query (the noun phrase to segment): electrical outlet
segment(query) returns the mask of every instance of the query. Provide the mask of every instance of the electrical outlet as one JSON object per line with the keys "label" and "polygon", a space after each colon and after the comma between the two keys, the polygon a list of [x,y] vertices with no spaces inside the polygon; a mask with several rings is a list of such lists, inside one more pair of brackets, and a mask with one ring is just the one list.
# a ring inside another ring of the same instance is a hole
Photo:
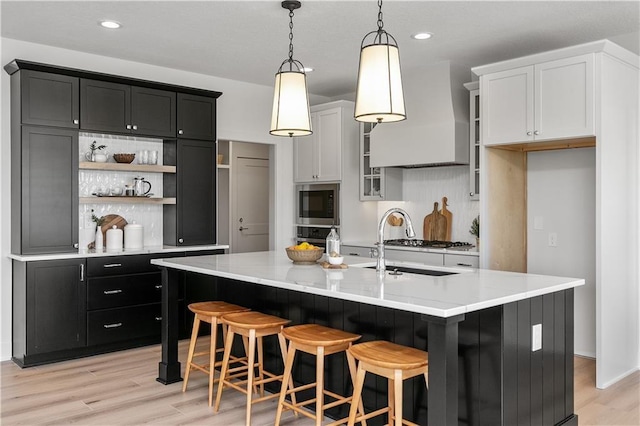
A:
{"label": "electrical outlet", "polygon": [[532,326],[532,347],[531,351],[534,352],[542,349],[542,325],[540,324],[536,324]]}
{"label": "electrical outlet", "polygon": [[548,246],[551,247],[557,247],[558,241],[558,237],[557,233],[553,232],[552,232],[548,234]]}

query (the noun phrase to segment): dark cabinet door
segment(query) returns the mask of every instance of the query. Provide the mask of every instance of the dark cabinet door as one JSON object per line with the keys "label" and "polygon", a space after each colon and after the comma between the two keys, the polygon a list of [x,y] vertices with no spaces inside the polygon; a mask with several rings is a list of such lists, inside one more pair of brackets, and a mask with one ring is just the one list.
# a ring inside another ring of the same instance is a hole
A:
{"label": "dark cabinet door", "polygon": [[216,242],[216,145],[208,141],[177,140],[177,227],[178,245],[212,244]]}
{"label": "dark cabinet door", "polygon": [[[19,202],[12,203],[13,223],[21,227],[21,247],[14,246],[15,251],[24,254],[68,252],[77,248],[78,234],[78,131],[40,127],[22,126],[22,138],[20,172],[21,189]],[[14,232],[19,236],[18,230],[14,228]]]}
{"label": "dark cabinet door", "polygon": [[184,138],[213,141],[216,139],[216,99],[207,97],[178,93],[177,98],[177,119],[178,137]]}
{"label": "dark cabinet door", "polygon": [[143,135],[150,135],[162,137],[176,137],[176,95],[174,92],[131,86],[131,99],[132,103],[131,114],[132,133]]}
{"label": "dark cabinet door", "polygon": [[86,298],[84,282],[84,259],[29,262],[27,266],[27,318],[27,354],[43,353],[82,347],[86,345],[86,315],[85,302]]}
{"label": "dark cabinet door", "polygon": [[130,86],[121,84],[85,79],[81,79],[81,100],[80,104],[81,110],[81,129],[93,131],[123,133],[129,133],[131,129],[131,93]]}
{"label": "dark cabinet door", "polygon": [[20,75],[21,85],[21,124],[27,124],[71,128],[79,128],[79,78],[27,70],[22,70]]}

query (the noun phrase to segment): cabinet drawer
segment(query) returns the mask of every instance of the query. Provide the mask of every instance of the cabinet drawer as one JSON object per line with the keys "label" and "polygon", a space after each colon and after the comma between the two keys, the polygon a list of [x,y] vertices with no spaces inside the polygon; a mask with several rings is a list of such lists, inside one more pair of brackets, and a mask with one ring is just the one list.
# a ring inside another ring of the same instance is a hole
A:
{"label": "cabinet drawer", "polygon": [[445,266],[456,267],[466,267],[479,268],[479,257],[475,256],[458,255],[450,254],[446,254],[444,257]]}
{"label": "cabinet drawer", "polygon": [[150,260],[157,258],[180,257],[184,256],[183,252],[177,253],[165,253],[138,255],[101,257],[87,259],[87,271],[88,277],[119,275],[134,273],[158,272],[158,266],[150,264]]}
{"label": "cabinet drawer", "polygon": [[88,279],[87,290],[87,310],[111,308],[149,303],[157,303],[161,301],[161,274],[158,272],[151,273]]}
{"label": "cabinet drawer", "polygon": [[89,346],[102,344],[125,340],[129,340],[154,335],[160,336],[161,326],[161,305],[159,304],[153,304],[88,312],[87,317],[87,343]]}

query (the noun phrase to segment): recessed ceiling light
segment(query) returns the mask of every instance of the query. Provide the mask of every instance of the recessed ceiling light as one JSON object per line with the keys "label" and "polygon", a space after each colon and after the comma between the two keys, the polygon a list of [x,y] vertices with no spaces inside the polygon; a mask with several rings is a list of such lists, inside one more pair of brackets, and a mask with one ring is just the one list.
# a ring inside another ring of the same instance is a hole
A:
{"label": "recessed ceiling light", "polygon": [[121,24],[115,21],[105,20],[104,20],[99,23],[102,27],[110,29],[117,29],[121,27]]}
{"label": "recessed ceiling light", "polygon": [[431,38],[433,34],[432,33],[424,32],[420,32],[422,33],[417,33],[412,35],[411,37],[414,39],[419,40],[425,40]]}

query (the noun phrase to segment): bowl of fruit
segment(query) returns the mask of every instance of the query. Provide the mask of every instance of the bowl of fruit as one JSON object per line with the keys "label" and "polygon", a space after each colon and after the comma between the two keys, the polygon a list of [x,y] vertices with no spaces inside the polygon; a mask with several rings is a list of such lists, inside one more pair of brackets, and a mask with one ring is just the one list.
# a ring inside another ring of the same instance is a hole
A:
{"label": "bowl of fruit", "polygon": [[288,247],[285,249],[288,257],[292,260],[294,264],[301,265],[309,265],[316,264],[318,260],[322,257],[324,250],[307,242],[303,242],[294,246]]}

